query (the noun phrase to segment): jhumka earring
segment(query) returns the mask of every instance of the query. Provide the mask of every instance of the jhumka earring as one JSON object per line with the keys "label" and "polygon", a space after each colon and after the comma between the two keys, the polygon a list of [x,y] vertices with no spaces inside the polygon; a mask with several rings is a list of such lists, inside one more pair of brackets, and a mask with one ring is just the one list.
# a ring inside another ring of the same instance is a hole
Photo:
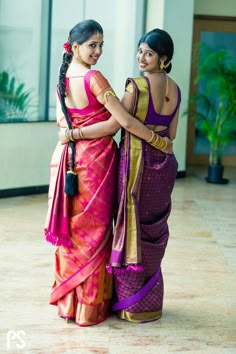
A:
{"label": "jhumka earring", "polygon": [[160,65],[160,69],[163,70],[164,66],[164,62],[161,62]]}

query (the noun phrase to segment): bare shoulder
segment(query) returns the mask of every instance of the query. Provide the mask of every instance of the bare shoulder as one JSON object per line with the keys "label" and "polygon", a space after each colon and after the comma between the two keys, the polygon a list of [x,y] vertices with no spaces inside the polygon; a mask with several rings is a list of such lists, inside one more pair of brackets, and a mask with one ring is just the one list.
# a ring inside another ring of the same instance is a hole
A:
{"label": "bare shoulder", "polygon": [[175,80],[174,80],[168,75],[166,75],[168,79],[169,85],[174,86],[172,87],[177,87],[178,86]]}
{"label": "bare shoulder", "polygon": [[168,88],[169,94],[170,92],[173,96],[174,95],[178,96],[179,87],[175,80],[174,80],[170,77],[167,75],[168,83]]}

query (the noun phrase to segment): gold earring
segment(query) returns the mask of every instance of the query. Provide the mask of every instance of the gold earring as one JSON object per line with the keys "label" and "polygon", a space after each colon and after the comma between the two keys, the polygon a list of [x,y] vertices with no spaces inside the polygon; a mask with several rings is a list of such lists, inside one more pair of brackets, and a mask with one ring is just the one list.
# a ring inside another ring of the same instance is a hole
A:
{"label": "gold earring", "polygon": [[164,63],[162,61],[160,64],[160,68],[162,71],[164,67]]}

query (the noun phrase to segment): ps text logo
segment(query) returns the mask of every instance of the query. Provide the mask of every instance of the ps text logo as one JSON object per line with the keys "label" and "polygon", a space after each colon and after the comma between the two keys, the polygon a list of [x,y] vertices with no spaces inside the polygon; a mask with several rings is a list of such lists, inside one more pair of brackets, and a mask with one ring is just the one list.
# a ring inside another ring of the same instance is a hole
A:
{"label": "ps text logo", "polygon": [[15,331],[17,330],[9,330],[7,333],[6,342],[6,346],[8,351],[14,347],[19,349],[23,349],[25,347],[25,343],[24,336],[26,335],[25,331],[21,330]]}

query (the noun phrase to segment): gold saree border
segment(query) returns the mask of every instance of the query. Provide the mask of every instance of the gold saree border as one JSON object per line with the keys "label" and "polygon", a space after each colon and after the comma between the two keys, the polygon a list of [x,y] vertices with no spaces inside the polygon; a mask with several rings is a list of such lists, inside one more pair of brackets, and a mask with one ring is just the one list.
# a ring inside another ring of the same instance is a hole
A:
{"label": "gold saree border", "polygon": [[78,303],[76,312],[75,323],[79,326],[87,326],[94,325],[98,324],[102,322],[112,315],[111,308],[111,299],[107,299],[109,300],[104,300],[102,303],[94,305],[90,305],[86,304]]}
{"label": "gold saree border", "polygon": [[132,313],[124,310],[117,312],[118,317],[124,320],[135,323],[149,322],[154,321],[160,319],[162,315],[162,311],[147,312],[137,313]]}
{"label": "gold saree border", "polygon": [[[127,189],[127,227],[126,250],[126,264],[134,264],[138,263],[137,260],[141,259],[141,249],[137,245],[137,232],[138,234],[135,206],[132,200],[133,198],[133,190],[137,184],[137,180],[139,176],[143,169],[142,146],[142,140],[139,138],[127,132],[127,134],[129,137],[129,147],[128,147],[130,159],[129,171],[130,171],[129,179]],[[149,98],[149,91],[147,82],[144,77],[140,77],[133,79],[127,79],[128,85],[132,84],[133,88],[134,95],[134,102],[135,110],[133,113],[140,122],[144,123],[147,113]]]}

